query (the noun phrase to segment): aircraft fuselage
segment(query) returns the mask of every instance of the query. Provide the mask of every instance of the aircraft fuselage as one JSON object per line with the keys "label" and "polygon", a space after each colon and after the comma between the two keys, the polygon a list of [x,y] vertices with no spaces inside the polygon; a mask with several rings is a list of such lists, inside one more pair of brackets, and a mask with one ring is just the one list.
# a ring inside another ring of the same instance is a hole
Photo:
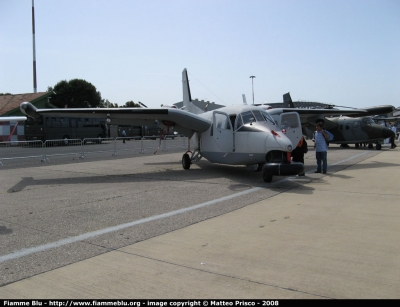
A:
{"label": "aircraft fuselage", "polygon": [[[325,126],[334,136],[334,140],[330,143],[341,144],[373,143],[379,142],[393,135],[393,131],[387,127],[377,124],[369,117],[363,117],[355,118],[343,116],[341,117],[329,118],[325,118]],[[309,125],[305,131],[308,137],[312,138],[315,128]]]}
{"label": "aircraft fuselage", "polygon": [[240,165],[264,163],[268,161],[268,153],[273,152],[289,152],[295,148],[302,135],[300,122],[299,118],[288,113],[284,115],[290,121],[290,128],[282,130],[281,127],[277,126],[268,113],[258,107],[252,106],[241,106],[239,107],[226,107],[199,115],[209,120],[213,123],[207,131],[196,135],[197,145],[201,152],[202,156],[211,162],[218,163]]}

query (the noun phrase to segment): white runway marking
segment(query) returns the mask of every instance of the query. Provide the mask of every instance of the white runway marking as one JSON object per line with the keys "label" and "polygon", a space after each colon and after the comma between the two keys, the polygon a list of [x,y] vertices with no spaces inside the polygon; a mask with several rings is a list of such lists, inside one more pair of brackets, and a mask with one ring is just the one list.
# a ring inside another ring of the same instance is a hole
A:
{"label": "white runway marking", "polygon": [[210,201],[199,204],[189,207],[165,213],[118,225],[95,231],[82,234],[77,236],[65,238],[58,241],[33,247],[29,248],[25,248],[0,257],[0,263],[10,260],[16,259],[25,256],[35,253],[62,246],[64,245],[81,241],[91,238],[109,233],[115,231],[141,224],[176,215],[188,212],[197,209],[208,206],[234,198],[254,192],[264,188],[256,187],[251,189]]}
{"label": "white runway marking", "polygon": [[[65,238],[58,241],[29,248],[20,249],[6,255],[0,256],[0,263],[7,261],[17,259],[32,254],[44,251],[50,249],[63,246],[65,245],[82,241],[98,236],[130,227],[141,224],[165,218],[184,213],[215,204],[228,200],[264,189],[260,187],[256,187],[250,189],[217,199],[199,204],[189,207],[165,213],[118,225],[95,231],[82,234],[77,236]],[[337,162],[329,166],[336,165],[345,162],[363,155],[369,152],[365,152]],[[289,177],[283,179],[275,182],[272,184],[280,183],[288,179]]]}

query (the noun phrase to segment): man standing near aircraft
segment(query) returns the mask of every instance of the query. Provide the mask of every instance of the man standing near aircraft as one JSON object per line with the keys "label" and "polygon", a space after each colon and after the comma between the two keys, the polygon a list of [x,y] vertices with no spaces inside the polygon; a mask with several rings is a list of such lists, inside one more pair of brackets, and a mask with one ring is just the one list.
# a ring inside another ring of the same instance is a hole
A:
{"label": "man standing near aircraft", "polygon": [[125,129],[123,130],[122,131],[123,143],[125,143],[126,133]]}
{"label": "man standing near aircraft", "polygon": [[394,124],[392,122],[391,126],[391,130],[395,133],[394,134],[390,139],[391,143],[391,149],[393,149],[397,147],[397,145],[395,143],[395,138],[397,130]]}
{"label": "man standing near aircraft", "polygon": [[[292,161],[295,162],[300,162],[304,164],[304,154],[308,152],[308,148],[306,140],[305,139],[303,135],[302,137],[297,145],[297,147],[293,150],[291,154],[292,156]],[[305,176],[305,174],[304,172],[298,175],[299,176]]]}
{"label": "man standing near aircraft", "polygon": [[[323,174],[326,174],[327,170],[327,152],[328,148],[327,139],[329,139],[329,134],[324,130],[322,122],[318,122],[316,125],[316,132],[314,133],[314,137],[311,141],[315,142],[315,146],[317,165],[317,169],[314,173],[321,173],[321,169]],[[321,163],[322,165],[322,170],[321,167]]]}

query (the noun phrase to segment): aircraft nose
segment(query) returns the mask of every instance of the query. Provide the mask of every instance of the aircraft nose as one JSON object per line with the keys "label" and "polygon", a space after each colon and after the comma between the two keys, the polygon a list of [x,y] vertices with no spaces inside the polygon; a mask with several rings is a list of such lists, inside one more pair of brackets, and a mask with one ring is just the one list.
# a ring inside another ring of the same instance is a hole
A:
{"label": "aircraft nose", "polygon": [[382,131],[383,138],[389,138],[393,136],[394,136],[395,133],[391,129],[384,127]]}

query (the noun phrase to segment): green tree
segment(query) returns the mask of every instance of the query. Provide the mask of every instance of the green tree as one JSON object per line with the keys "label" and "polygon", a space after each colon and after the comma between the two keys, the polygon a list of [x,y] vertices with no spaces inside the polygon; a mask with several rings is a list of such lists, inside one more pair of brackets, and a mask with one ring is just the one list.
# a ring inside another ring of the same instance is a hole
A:
{"label": "green tree", "polygon": [[139,104],[132,101],[130,101],[126,102],[123,106],[120,107],[127,108],[140,108],[141,106]]}
{"label": "green tree", "polygon": [[111,103],[108,99],[102,99],[99,105],[100,108],[118,108],[118,106],[115,102],[115,104]]}
{"label": "green tree", "polygon": [[95,108],[101,106],[101,93],[97,91],[95,86],[88,82],[82,79],[73,79],[69,81],[64,80],[57,83],[53,88],[48,86],[48,90],[53,92],[50,103],[60,108],[85,108],[90,107]]}

